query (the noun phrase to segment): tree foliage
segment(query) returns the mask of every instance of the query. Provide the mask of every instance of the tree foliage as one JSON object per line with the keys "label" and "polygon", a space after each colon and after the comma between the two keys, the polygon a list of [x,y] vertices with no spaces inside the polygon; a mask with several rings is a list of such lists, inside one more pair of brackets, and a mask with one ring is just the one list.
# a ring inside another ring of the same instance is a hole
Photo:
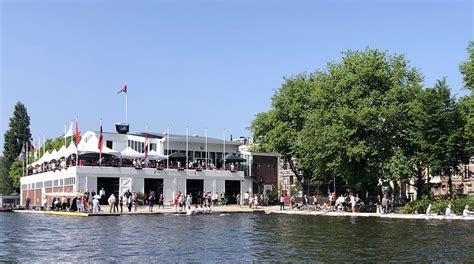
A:
{"label": "tree foliage", "polygon": [[463,114],[466,121],[465,130],[467,143],[467,147],[468,151],[471,155],[474,154],[474,99],[472,94],[474,91],[474,41],[471,41],[467,49],[468,53],[468,60],[464,62],[460,65],[460,71],[463,76],[464,83],[464,87],[471,93],[463,98],[462,97],[461,104],[461,110]]}
{"label": "tree foliage", "polygon": [[379,179],[409,181],[415,177],[416,186],[421,196],[424,190],[424,172],[427,167],[442,169],[445,173],[465,159],[466,140],[464,133],[465,118],[461,113],[462,108],[450,92],[445,80],[440,81],[431,89],[422,89],[422,75],[401,55],[393,55],[374,49],[368,49],[361,51],[346,51],[340,63],[328,63],[326,70],[319,70],[311,74],[302,74],[287,78],[272,98],[272,106],[268,112],[259,113],[250,126],[254,140],[260,150],[279,152],[294,171],[316,180],[328,181],[336,176],[343,180],[351,187],[363,190],[376,184]]}
{"label": "tree foliage", "polygon": [[[9,125],[9,130],[7,130],[4,136],[4,146],[3,157],[1,166],[3,167],[3,172],[9,172],[12,164],[17,158],[21,151],[22,147],[25,142],[29,142],[31,135],[29,127],[30,123],[30,119],[25,106],[21,102],[17,102],[14,109],[13,117],[10,118]],[[9,177],[4,177],[4,184],[3,188],[10,188],[11,180]],[[5,190],[8,192],[12,192],[11,188],[10,190]]]}

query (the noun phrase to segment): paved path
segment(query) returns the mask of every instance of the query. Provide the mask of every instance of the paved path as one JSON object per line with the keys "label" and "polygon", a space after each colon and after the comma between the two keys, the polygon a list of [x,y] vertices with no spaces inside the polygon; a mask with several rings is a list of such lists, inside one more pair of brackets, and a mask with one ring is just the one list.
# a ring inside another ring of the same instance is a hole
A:
{"label": "paved path", "polygon": [[[258,207],[258,208],[239,207],[235,205],[229,205],[227,206],[216,206],[212,207],[212,213],[256,213],[277,214],[300,215],[316,216],[361,217],[395,218],[398,219],[425,219],[448,220],[474,220],[474,217],[453,216],[433,215],[417,214],[419,215],[405,214],[388,214],[366,213],[336,212],[327,212],[319,211],[290,209],[284,210],[279,210],[279,206]],[[79,216],[109,216],[126,215],[171,214],[185,214],[187,211],[181,211],[175,212],[174,207],[166,206],[160,209],[154,207],[153,212],[148,212],[148,206],[138,206],[136,211],[132,210],[129,214],[127,207],[124,207],[124,213],[109,213],[109,205],[101,205],[102,211],[98,214],[90,214],[73,212],[49,211],[17,210],[13,211],[20,213],[34,213],[54,215]]]}

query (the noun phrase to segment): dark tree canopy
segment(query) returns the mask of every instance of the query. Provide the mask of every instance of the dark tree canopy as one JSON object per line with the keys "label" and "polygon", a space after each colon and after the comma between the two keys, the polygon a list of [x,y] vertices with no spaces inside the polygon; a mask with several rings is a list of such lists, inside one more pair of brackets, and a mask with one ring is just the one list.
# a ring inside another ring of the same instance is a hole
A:
{"label": "dark tree canopy", "polygon": [[[2,162],[1,166],[3,167],[2,173],[9,172],[10,168],[13,163],[18,157],[21,151],[22,147],[25,142],[29,142],[31,135],[29,126],[30,124],[30,118],[27,112],[26,108],[21,102],[17,102],[15,106],[13,115],[10,119],[9,124],[9,130],[5,132],[4,139],[4,148]],[[4,184],[4,188],[9,188],[11,185],[11,178],[7,175],[2,175]],[[10,189],[5,191],[11,191]]]}

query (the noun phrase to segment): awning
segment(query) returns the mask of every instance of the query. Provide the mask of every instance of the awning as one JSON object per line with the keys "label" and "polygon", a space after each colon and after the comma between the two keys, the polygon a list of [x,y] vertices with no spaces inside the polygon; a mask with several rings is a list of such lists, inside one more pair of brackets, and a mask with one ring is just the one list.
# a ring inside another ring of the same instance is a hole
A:
{"label": "awning", "polygon": [[[245,159],[244,159],[235,155],[236,154],[228,154],[225,156],[225,161],[228,162],[244,162],[247,160]],[[220,160],[223,161],[224,159]]]}
{"label": "awning", "polygon": [[135,150],[130,147],[128,147],[122,151],[121,152],[121,156],[124,158],[133,158],[131,159],[138,158],[144,158],[144,154],[139,152]]}

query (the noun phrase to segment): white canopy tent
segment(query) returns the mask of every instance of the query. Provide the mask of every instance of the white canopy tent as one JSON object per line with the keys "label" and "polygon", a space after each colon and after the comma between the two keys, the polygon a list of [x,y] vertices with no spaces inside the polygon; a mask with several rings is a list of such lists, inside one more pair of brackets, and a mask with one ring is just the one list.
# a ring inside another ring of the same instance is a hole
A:
{"label": "white canopy tent", "polygon": [[121,152],[121,157],[124,158],[133,158],[131,159],[140,158],[144,158],[144,154],[139,152],[135,150],[130,147],[128,147],[122,151]]}
{"label": "white canopy tent", "polygon": [[57,155],[56,153],[58,159],[59,159],[63,157],[67,157],[65,156],[66,154],[66,148],[64,145],[57,151]]}
{"label": "white canopy tent", "polygon": [[51,153],[49,157],[49,160],[44,160],[47,162],[51,161],[52,160],[57,160],[59,159],[58,155],[58,152],[55,148]]}
{"label": "white canopy tent", "polygon": [[[77,148],[77,151],[79,155],[85,154],[98,153],[100,152],[98,146],[98,139],[95,137],[91,137],[86,141],[88,142],[82,141],[80,142]],[[102,154],[106,154],[113,155],[119,157],[121,156],[120,152],[111,149],[103,145],[102,150]]]}
{"label": "white canopy tent", "polygon": [[148,152],[148,159],[153,160],[163,160],[167,158],[167,156],[166,155],[162,155],[155,151],[156,150],[152,150]]}

